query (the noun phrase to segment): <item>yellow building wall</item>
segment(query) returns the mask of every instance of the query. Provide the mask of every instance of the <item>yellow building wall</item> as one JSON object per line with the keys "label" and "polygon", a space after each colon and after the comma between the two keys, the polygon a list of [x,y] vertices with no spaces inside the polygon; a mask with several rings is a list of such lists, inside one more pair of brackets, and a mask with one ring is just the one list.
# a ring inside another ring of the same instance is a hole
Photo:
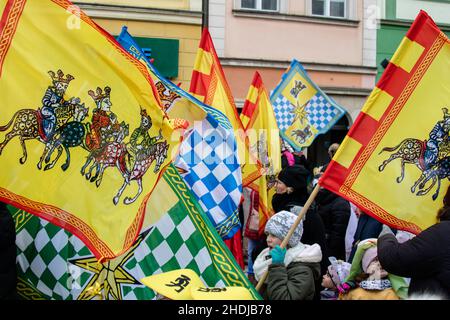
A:
{"label": "yellow building wall", "polygon": [[189,0],[78,0],[77,3],[95,4],[116,5],[126,6],[141,7],[149,8],[168,9],[189,10],[191,1]]}
{"label": "yellow building wall", "polygon": [[[178,77],[171,80],[177,84],[181,82],[181,86],[184,90],[188,90],[192,71],[199,42],[201,35],[201,25],[197,25],[177,23],[142,21],[132,21],[102,18],[93,18],[98,24],[112,35],[117,36],[121,31],[123,25],[127,26],[129,32],[132,36],[154,38],[174,39],[179,40],[179,61]],[[192,10],[192,7],[201,8],[201,0],[77,0],[76,4],[93,4],[123,6],[177,10]]]}
{"label": "yellow building wall", "polygon": [[134,21],[114,20],[97,18],[93,20],[111,34],[115,36],[119,35],[123,25],[128,26],[128,32],[133,36],[140,37],[155,38],[174,39],[179,40],[179,62],[178,77],[171,80],[176,84],[181,83],[181,88],[188,91],[193,67],[201,35],[201,25],[191,25],[168,23]]}

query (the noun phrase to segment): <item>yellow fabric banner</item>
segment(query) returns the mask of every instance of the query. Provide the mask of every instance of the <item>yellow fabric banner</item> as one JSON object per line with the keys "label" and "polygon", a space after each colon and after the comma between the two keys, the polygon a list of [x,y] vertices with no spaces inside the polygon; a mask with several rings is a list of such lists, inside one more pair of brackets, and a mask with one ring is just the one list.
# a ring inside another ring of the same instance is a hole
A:
{"label": "yellow fabric banner", "polygon": [[0,199],[44,218],[72,232],[85,242],[99,260],[105,260],[119,255],[131,246],[139,233],[145,213],[146,203],[163,170],[177,152],[180,138],[161,106],[154,86],[146,67],[121,48],[116,41],[69,1],[61,0],[50,1],[0,0],[0,8],[3,12],[0,22],[0,124],[0,166],[3,170],[0,176]]}
{"label": "yellow fabric banner", "polygon": [[249,186],[259,194],[259,234],[263,234],[265,225],[267,221],[273,213],[273,209],[271,203],[274,192],[274,188],[275,177],[281,169],[281,149],[279,132],[274,112],[268,95],[261,77],[256,71],[245,102],[241,117],[247,124],[246,129],[246,133],[248,137],[251,151],[258,155],[258,159],[261,163],[265,173]]}
{"label": "yellow fabric banner", "polygon": [[239,157],[242,170],[242,185],[247,186],[261,176],[261,165],[257,159],[256,154],[253,154],[249,149],[248,141],[242,124],[232,95],[216,52],[210,35],[207,29],[204,29],[197,54],[191,80],[190,93],[205,104],[209,105],[223,113],[229,120],[233,128],[237,140]]}
{"label": "yellow fabric banner", "polygon": [[450,150],[449,136],[450,122],[450,41],[439,29],[428,15],[421,11],[400,45],[341,146],[319,182],[323,186],[343,196],[377,219],[390,226],[417,234],[437,222],[436,215],[439,208],[443,206],[442,200],[449,186]]}

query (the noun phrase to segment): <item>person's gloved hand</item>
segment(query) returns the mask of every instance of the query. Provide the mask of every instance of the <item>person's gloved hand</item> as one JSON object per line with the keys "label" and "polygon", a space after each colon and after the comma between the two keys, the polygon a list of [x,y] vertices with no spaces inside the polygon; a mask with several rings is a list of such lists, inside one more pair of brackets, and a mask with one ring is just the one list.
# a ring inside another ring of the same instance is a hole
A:
{"label": "person's gloved hand", "polygon": [[356,287],[356,283],[353,281],[347,281],[337,286],[337,290],[342,294],[348,293],[348,292]]}
{"label": "person's gloved hand", "polygon": [[378,237],[379,238],[384,235],[389,234],[391,234],[395,236],[393,232],[390,227],[386,226],[388,225],[383,224],[382,229]]}
{"label": "person's gloved hand", "polygon": [[283,248],[283,249],[279,246],[277,245],[275,248],[270,251],[270,253],[272,257],[272,263],[275,264],[284,264],[284,260],[286,252],[286,248]]}

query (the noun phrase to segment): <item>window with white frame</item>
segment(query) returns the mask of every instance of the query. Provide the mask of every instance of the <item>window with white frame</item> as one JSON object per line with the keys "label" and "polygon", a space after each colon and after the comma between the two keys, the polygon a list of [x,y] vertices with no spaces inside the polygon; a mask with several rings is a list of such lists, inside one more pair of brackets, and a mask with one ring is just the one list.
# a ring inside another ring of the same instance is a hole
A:
{"label": "window with white frame", "polygon": [[244,9],[250,9],[268,11],[279,11],[279,0],[241,0],[241,8]]}
{"label": "window with white frame", "polygon": [[346,4],[347,0],[311,0],[311,11],[312,15],[341,18],[346,18]]}

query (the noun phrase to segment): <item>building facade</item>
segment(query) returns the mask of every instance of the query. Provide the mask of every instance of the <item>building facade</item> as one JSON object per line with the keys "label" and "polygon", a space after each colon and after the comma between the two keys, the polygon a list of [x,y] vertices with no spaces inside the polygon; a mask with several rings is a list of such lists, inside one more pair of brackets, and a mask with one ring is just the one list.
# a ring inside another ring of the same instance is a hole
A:
{"label": "building facade", "polygon": [[199,41],[201,36],[202,16],[202,0],[82,0],[73,2],[78,6],[98,24],[107,31],[114,36],[118,36],[123,26],[127,26],[130,34],[135,37],[138,43],[154,60],[154,64],[163,75],[186,90],[188,89]]}
{"label": "building facade", "polygon": [[155,65],[162,74],[185,89],[189,88],[192,71],[201,34],[203,5],[206,6],[208,27],[238,107],[242,107],[255,70],[260,72],[268,91],[275,88],[292,59],[299,60],[317,84],[347,111],[346,115],[328,134],[318,137],[308,151],[317,163],[327,162],[325,151],[330,143],[341,141],[354,121],[384,68],[379,64],[385,59],[390,59],[418,12],[423,8],[432,16],[444,32],[450,33],[450,5],[449,0],[240,0],[81,0],[74,2],[113,36],[117,36],[124,24],[142,47],[149,50]]}
{"label": "building facade", "polygon": [[209,28],[236,100],[241,101],[245,98],[254,70],[259,70],[268,90],[272,90],[280,80],[282,74],[294,58],[300,61],[317,84],[347,109],[350,122],[355,118],[375,83],[376,71],[376,28],[371,28],[365,21],[369,12],[368,7],[377,1],[335,0],[320,1],[310,0],[210,0]]}
{"label": "building facade", "polygon": [[378,80],[384,70],[380,63],[385,59],[390,59],[415,18],[421,9],[426,11],[434,20],[443,32],[450,36],[450,0],[430,0],[426,1],[414,0],[384,0],[379,2],[379,11],[381,19],[377,31],[377,78]]}
{"label": "building facade", "polygon": [[255,70],[259,71],[268,90],[273,90],[293,58],[301,62],[311,77],[325,92],[346,109],[347,115],[327,135],[319,136],[308,151],[310,155],[317,155],[313,161],[323,163],[327,161],[326,150],[330,143],[341,141],[356,117],[375,84],[377,70],[376,63],[376,48],[377,22],[375,14],[376,0],[209,0],[209,29],[212,36],[230,86],[238,105],[242,105]]}

